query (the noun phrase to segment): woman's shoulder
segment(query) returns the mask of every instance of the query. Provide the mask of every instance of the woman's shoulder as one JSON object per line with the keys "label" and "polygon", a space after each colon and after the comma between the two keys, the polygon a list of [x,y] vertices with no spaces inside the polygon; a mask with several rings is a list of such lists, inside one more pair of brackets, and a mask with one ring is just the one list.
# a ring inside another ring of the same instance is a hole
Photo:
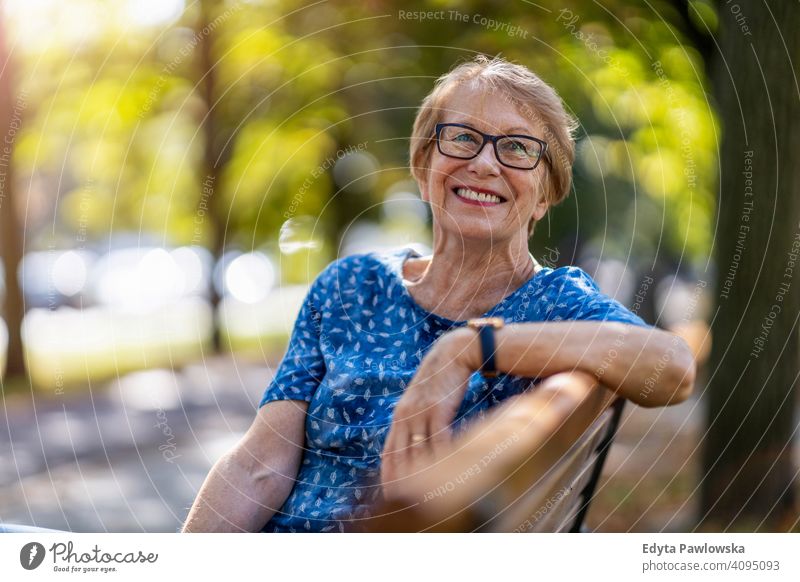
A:
{"label": "woman's shoulder", "polygon": [[604,294],[591,276],[581,268],[573,266],[566,266],[555,269],[543,269],[542,292],[543,303],[546,307],[546,319],[553,321],[562,320],[581,320],[614,321],[646,326],[645,322],[618,301]]}
{"label": "woman's shoulder", "polygon": [[403,259],[408,255],[409,249],[391,249],[393,250],[367,252],[351,254],[334,260],[319,274],[314,283],[315,286],[320,287],[352,288],[373,285],[379,280],[385,282],[397,269],[402,268]]}
{"label": "woman's shoulder", "polygon": [[540,284],[544,289],[552,289],[562,293],[573,293],[578,294],[597,293],[599,289],[597,284],[589,274],[579,267],[575,266],[564,266],[553,269],[545,266],[537,276]]}

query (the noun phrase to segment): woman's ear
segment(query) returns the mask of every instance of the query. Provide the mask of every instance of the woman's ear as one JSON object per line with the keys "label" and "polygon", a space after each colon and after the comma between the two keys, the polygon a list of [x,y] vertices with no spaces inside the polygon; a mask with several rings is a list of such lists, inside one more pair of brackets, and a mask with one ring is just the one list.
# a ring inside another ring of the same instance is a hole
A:
{"label": "woman's ear", "polygon": [[416,182],[417,183],[417,187],[420,193],[420,196],[423,202],[430,203],[430,198],[427,186],[427,177],[428,171],[423,169],[419,171]]}
{"label": "woman's ear", "polygon": [[543,218],[547,211],[549,207],[546,197],[542,194],[534,209],[533,216],[533,220],[537,222]]}
{"label": "woman's ear", "polygon": [[536,222],[540,221],[544,216],[549,208],[550,192],[552,186],[550,179],[549,172],[538,175],[538,184],[535,190],[539,196],[535,206],[532,218]]}
{"label": "woman's ear", "polygon": [[542,194],[534,209],[531,219],[528,226],[528,238],[530,239],[534,231],[535,226],[545,215],[549,207],[546,196]]}

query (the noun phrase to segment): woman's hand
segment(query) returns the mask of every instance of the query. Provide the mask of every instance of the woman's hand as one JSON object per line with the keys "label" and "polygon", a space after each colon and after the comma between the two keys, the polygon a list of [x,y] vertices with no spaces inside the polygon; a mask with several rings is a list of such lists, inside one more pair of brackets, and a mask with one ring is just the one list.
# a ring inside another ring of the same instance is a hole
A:
{"label": "woman's hand", "polygon": [[390,431],[383,450],[381,468],[381,479],[385,498],[390,500],[402,485],[403,478],[429,465],[446,451],[451,439],[450,426],[465,396],[468,379],[474,370],[469,364],[467,350],[471,348],[468,335],[476,335],[470,330],[460,330],[444,335],[437,341],[423,360],[414,377],[396,406]]}

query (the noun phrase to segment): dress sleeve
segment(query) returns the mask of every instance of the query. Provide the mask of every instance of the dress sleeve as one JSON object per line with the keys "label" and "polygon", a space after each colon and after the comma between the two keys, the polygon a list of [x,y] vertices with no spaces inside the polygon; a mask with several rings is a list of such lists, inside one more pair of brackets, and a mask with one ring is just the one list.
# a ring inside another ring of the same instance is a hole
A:
{"label": "dress sleeve", "polygon": [[259,405],[260,407],[269,402],[279,400],[297,400],[310,402],[316,389],[327,371],[321,348],[321,325],[322,317],[318,308],[323,290],[320,277],[314,282],[305,298],[293,329],[286,353],[272,380],[266,389]]}
{"label": "dress sleeve", "polygon": [[617,301],[600,292],[598,287],[594,280],[580,268],[570,267],[566,271],[558,290],[554,303],[556,307],[551,314],[550,320],[573,320],[618,322],[645,327],[650,327],[638,316]]}

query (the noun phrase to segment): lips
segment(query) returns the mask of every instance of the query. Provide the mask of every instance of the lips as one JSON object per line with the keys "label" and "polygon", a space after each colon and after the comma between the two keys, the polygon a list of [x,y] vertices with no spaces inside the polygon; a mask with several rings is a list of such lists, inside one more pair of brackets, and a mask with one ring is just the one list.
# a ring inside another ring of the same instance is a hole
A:
{"label": "lips", "polygon": [[494,206],[506,202],[505,198],[493,191],[481,188],[458,186],[453,189],[453,193],[464,202],[484,206]]}

